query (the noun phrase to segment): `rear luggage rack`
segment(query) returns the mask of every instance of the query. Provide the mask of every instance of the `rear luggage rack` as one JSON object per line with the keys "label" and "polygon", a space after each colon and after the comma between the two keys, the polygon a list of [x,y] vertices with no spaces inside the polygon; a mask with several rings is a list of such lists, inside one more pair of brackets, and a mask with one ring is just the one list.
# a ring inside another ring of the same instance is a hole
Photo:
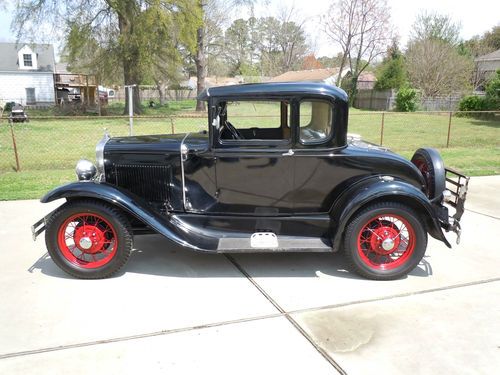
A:
{"label": "rear luggage rack", "polygon": [[455,170],[450,168],[445,168],[446,176],[446,188],[445,192],[448,192],[444,199],[446,203],[455,208],[456,211],[452,218],[453,222],[451,225],[450,230],[454,231],[457,235],[457,244],[459,243],[461,231],[460,220],[464,212],[464,205],[468,188],[470,177],[466,176]]}
{"label": "rear luggage rack", "polygon": [[446,174],[446,186],[447,190],[452,194],[452,198],[447,201],[452,207],[458,208],[460,204],[460,200],[463,199],[464,201],[466,195],[470,178],[462,174],[455,170],[449,168],[445,168]]}

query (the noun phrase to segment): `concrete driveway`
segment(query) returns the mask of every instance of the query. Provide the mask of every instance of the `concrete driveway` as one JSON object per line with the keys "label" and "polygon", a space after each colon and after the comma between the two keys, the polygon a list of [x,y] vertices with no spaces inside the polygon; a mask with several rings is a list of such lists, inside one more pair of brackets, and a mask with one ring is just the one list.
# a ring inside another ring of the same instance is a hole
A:
{"label": "concrete driveway", "polygon": [[497,374],[500,361],[500,176],[472,178],[463,227],[462,243],[451,250],[431,239],[424,261],[405,279],[387,282],[367,281],[347,272],[342,257],[336,254],[281,254],[224,256],[195,254],[176,247],[158,236],[136,237],[134,253],[124,271],[112,279],[87,281],[70,278],[56,267],[46,253],[43,236],[35,243],[31,242],[30,225],[59,204],[43,205],[35,201],[0,202],[0,374],[138,374],[168,373],[173,374],[338,374]]}

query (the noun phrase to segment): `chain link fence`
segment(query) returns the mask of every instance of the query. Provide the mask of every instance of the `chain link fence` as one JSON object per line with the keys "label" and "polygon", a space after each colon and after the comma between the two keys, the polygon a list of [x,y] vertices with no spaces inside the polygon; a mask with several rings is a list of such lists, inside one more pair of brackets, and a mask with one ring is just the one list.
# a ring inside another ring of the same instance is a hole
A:
{"label": "chain link fence", "polygon": [[[95,159],[95,146],[106,130],[111,136],[128,136],[130,131],[129,126],[129,118],[124,116],[108,117],[31,117],[29,122],[10,124],[4,114],[0,121],[0,199],[10,199],[18,196],[4,191],[6,184],[23,187],[24,182],[31,178],[34,186],[37,181],[47,181],[46,185],[51,187],[63,182],[74,180],[73,172],[75,164],[80,158]],[[489,153],[490,163],[495,164],[488,173],[500,173],[500,112],[465,113],[457,112],[421,112],[409,113],[353,111],[349,116],[349,132],[361,135],[364,140],[385,146],[408,157],[419,147],[435,147],[451,157],[456,156],[455,167],[463,167],[460,163],[460,152],[464,153],[466,158],[474,157],[469,150],[475,150],[475,156],[482,152]],[[141,116],[133,118],[133,135],[146,135],[197,132],[208,129],[208,121],[206,117],[193,115],[179,115],[175,116]],[[256,124],[263,119],[255,119]]]}

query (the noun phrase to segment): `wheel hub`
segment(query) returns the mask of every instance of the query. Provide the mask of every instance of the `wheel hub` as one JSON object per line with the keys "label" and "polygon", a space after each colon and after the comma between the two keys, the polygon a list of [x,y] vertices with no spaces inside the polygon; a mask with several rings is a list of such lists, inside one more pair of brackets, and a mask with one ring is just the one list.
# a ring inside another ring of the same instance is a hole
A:
{"label": "wheel hub", "polygon": [[79,241],[79,247],[85,250],[87,250],[91,248],[93,243],[89,237],[82,237]]}
{"label": "wheel hub", "polygon": [[387,223],[386,225],[381,226],[373,231],[370,242],[371,248],[374,252],[380,255],[386,255],[390,254],[396,250],[399,246],[400,242],[399,231],[395,225],[391,223]]}
{"label": "wheel hub", "polygon": [[99,226],[90,225],[86,225],[76,229],[74,235],[74,239],[75,243],[79,249],[86,253],[94,254],[100,252],[104,247],[106,239],[102,230]]}
{"label": "wheel hub", "polygon": [[387,251],[392,250],[394,247],[394,240],[390,238],[386,238],[386,239],[382,241],[382,248]]}

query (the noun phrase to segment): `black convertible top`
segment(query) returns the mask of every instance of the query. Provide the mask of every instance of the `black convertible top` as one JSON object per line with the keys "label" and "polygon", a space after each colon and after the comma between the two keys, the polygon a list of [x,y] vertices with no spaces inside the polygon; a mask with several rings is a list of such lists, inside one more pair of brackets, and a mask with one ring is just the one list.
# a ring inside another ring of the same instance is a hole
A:
{"label": "black convertible top", "polygon": [[295,95],[315,95],[328,96],[334,99],[347,102],[348,98],[346,93],[342,89],[325,83],[307,82],[289,82],[285,83],[262,83],[235,85],[213,87],[205,89],[198,97],[199,100],[207,100],[211,97],[228,97],[232,96],[243,97],[257,97],[261,96],[266,97],[272,96]]}

